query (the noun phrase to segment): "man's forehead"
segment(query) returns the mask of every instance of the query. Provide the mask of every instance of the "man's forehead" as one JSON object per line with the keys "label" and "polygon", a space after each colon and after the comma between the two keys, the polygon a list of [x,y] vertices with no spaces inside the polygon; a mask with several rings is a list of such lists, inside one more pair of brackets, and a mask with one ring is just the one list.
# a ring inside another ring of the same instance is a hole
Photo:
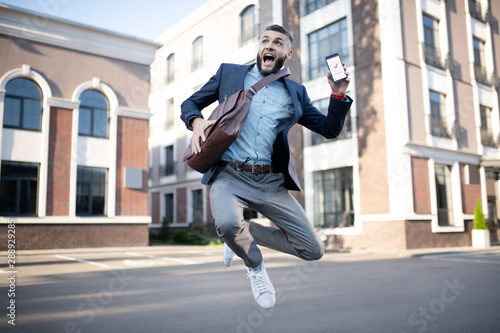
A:
{"label": "man's forehead", "polygon": [[288,38],[283,34],[279,32],[270,30],[266,30],[261,38],[261,39],[268,38],[286,40],[288,40]]}

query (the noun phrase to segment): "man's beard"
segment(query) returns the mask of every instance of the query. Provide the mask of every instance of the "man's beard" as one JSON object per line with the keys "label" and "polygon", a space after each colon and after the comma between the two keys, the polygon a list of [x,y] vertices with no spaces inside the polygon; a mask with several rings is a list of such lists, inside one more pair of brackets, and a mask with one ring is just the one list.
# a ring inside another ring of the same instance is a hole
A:
{"label": "man's beard", "polygon": [[266,70],[262,69],[262,58],[260,54],[257,54],[257,66],[259,71],[262,76],[266,76],[277,72],[282,68],[286,60],[286,56],[275,58],[275,63],[273,68],[269,70]]}

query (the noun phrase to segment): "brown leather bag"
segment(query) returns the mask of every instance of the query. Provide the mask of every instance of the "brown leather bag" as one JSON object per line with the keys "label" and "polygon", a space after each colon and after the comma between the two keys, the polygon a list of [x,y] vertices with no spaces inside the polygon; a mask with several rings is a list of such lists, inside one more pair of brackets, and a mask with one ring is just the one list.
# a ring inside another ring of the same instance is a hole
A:
{"label": "brown leather bag", "polygon": [[284,68],[276,73],[268,75],[256,83],[247,90],[240,90],[234,94],[214,109],[208,120],[216,120],[216,122],[205,130],[206,141],[201,143],[201,152],[197,154],[192,153],[192,144],[190,143],[184,155],[183,162],[187,160],[187,164],[195,170],[201,173],[206,173],[221,157],[226,150],[237,138],[241,132],[248,114],[253,97],[261,88],[282,77],[290,75],[290,68]]}

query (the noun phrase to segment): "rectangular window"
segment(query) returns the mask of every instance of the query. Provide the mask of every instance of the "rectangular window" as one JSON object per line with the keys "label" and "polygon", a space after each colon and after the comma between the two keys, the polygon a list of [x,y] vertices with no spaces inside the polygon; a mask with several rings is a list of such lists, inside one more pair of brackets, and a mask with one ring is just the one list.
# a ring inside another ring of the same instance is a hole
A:
{"label": "rectangular window", "polygon": [[436,193],[437,204],[438,224],[440,226],[454,226],[453,205],[452,199],[451,176],[451,166],[442,164],[435,164],[435,171]]}
{"label": "rectangular window", "polygon": [[497,144],[495,140],[492,128],[492,109],[482,105],[480,105],[480,120],[481,124],[480,128],[481,138],[481,144],[487,146],[495,147]]}
{"label": "rectangular window", "polygon": [[476,38],[473,38],[474,65],[474,72],[476,81],[482,84],[488,85],[492,85],[493,81],[492,80],[492,75],[488,71],[486,66],[485,53],[485,42],[482,41]]}
{"label": "rectangular window", "polygon": [[440,68],[444,69],[446,65],[444,57],[440,49],[439,22],[436,20],[426,15],[423,15],[424,33],[424,43],[423,47],[424,55],[424,59],[427,64]]}
{"label": "rectangular window", "polygon": [[165,147],[165,163],[163,167],[163,176],[167,176],[175,174],[174,173],[174,146],[172,145],[170,146]]}
{"label": "rectangular window", "polygon": [[343,61],[347,65],[351,64],[349,52],[347,47],[348,43],[347,32],[347,19],[344,18],[336,22],[310,34],[308,38],[309,48],[309,80],[312,80],[321,76],[325,75],[325,67],[326,69],[325,57],[335,52],[339,52]]}
{"label": "rectangular window", "polygon": [[443,94],[433,91],[429,91],[430,107],[430,129],[432,135],[441,137],[450,138],[451,134],[448,127],[446,119],[445,108],[445,97]]}
{"label": "rectangular window", "polygon": [[172,224],[174,221],[174,194],[172,193],[168,193],[164,195],[165,210],[165,214],[164,218],[166,219],[167,223]]}
{"label": "rectangular window", "polygon": [[484,51],[485,47],[485,43],[477,38],[473,38],[474,63],[476,67],[477,66],[481,67],[485,65],[485,53]]}
{"label": "rectangular window", "polygon": [[[342,131],[336,139],[344,139],[352,137],[352,126],[350,114],[349,113],[346,117],[344,125]],[[332,139],[327,139],[321,135],[309,130],[305,130],[310,132],[311,138],[311,145],[318,145],[324,143],[330,142]],[[329,101],[330,103],[330,98],[325,98],[312,103],[319,111],[326,115],[328,111]]]}
{"label": "rectangular window", "polygon": [[174,126],[174,98],[170,99],[166,102],[166,108],[165,117],[164,130],[167,131],[173,128]]}
{"label": "rectangular window", "polygon": [[168,84],[174,82],[175,78],[175,54],[171,54],[167,59],[167,72],[166,83]]}
{"label": "rectangular window", "polygon": [[252,40],[256,37],[255,12],[255,6],[250,6],[241,16],[241,47],[247,43]]}
{"label": "rectangular window", "polygon": [[192,193],[192,222],[195,223],[203,223],[203,192],[202,188],[197,190],[193,190]]}
{"label": "rectangular window", "polygon": [[315,11],[335,1],[336,0],[304,0],[305,4],[305,15],[306,15]]}
{"label": "rectangular window", "polygon": [[94,167],[78,166],[77,171],[77,187],[76,210],[76,215],[81,216],[101,216],[105,215],[106,190],[107,178],[107,169]]}
{"label": "rectangular window", "polygon": [[193,56],[192,69],[193,72],[202,68],[203,66],[203,37],[199,37],[193,42],[192,47],[192,52]]}
{"label": "rectangular window", "polygon": [[354,226],[353,190],[352,167],[345,167],[323,171],[313,172],[314,190],[314,225],[317,227],[326,228],[349,227]]}
{"label": "rectangular window", "polygon": [[0,215],[11,216],[35,216],[37,211],[38,172],[39,168],[39,164],[7,161],[1,161],[0,182]]}

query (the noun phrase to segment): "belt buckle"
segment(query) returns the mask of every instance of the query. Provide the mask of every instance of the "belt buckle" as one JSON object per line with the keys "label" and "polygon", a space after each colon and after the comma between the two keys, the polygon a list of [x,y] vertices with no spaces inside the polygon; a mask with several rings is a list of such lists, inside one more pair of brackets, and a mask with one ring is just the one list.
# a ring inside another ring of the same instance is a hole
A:
{"label": "belt buckle", "polygon": [[[251,165],[251,173],[262,173],[266,172],[264,170],[264,165]],[[254,168],[254,166],[256,170],[261,170],[259,171],[255,171]]]}

